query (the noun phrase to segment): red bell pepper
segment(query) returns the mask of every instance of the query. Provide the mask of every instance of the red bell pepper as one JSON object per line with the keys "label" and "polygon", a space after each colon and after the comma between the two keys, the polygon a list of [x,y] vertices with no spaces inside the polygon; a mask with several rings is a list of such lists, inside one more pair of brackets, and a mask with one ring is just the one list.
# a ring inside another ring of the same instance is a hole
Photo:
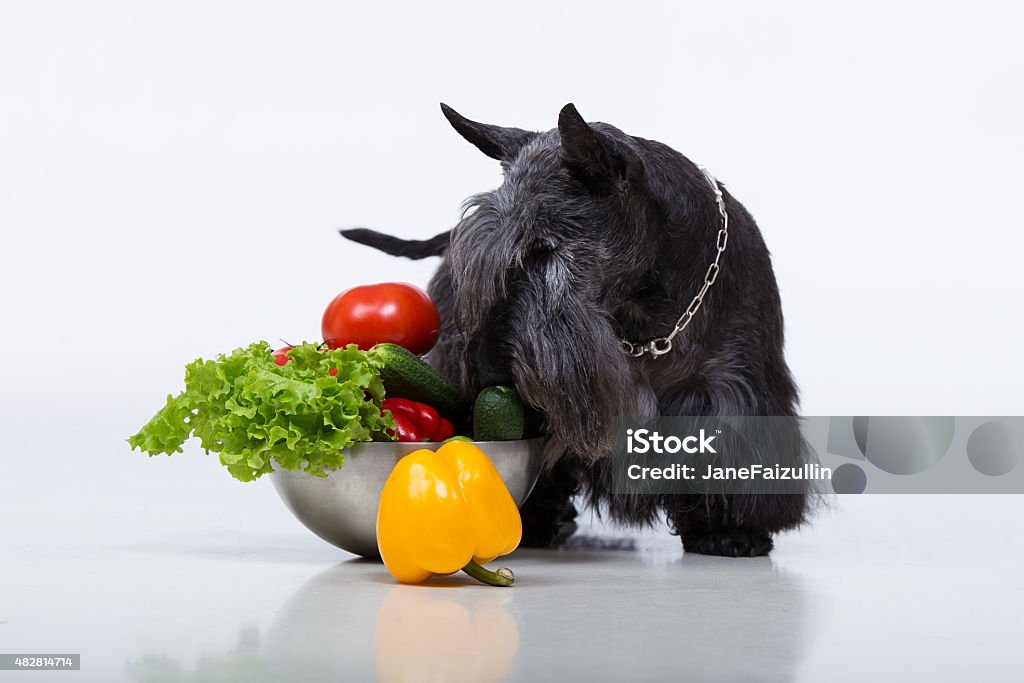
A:
{"label": "red bell pepper", "polygon": [[450,421],[442,417],[440,426],[438,431],[432,439],[434,441],[444,441],[456,435],[454,427]]}
{"label": "red bell pepper", "polygon": [[392,413],[396,426],[395,431],[395,435],[398,441],[403,442],[420,442],[424,440],[420,434],[419,429],[411,420],[403,415],[396,415]]}
{"label": "red bell pepper", "polygon": [[382,403],[382,409],[390,411],[396,423],[395,433],[399,441],[408,442],[433,441],[442,441],[454,435],[455,431],[451,422],[440,416],[434,408],[426,404],[400,398],[387,398]]}

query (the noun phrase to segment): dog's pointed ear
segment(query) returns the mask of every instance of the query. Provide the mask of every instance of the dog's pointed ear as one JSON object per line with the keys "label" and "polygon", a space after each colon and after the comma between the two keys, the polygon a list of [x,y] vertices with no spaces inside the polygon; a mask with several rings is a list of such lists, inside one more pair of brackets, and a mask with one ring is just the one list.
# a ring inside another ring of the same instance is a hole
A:
{"label": "dog's pointed ear", "polygon": [[569,102],[559,113],[558,128],[561,140],[561,153],[562,161],[572,177],[583,184],[594,193],[606,194],[613,190],[617,182],[638,177],[642,172],[642,164],[633,151],[590,126],[582,117],[573,104]]}
{"label": "dog's pointed ear", "polygon": [[522,146],[537,134],[519,128],[507,127],[478,123],[465,118],[444,103],[439,103],[443,113],[457,132],[488,156],[499,161],[512,161]]}

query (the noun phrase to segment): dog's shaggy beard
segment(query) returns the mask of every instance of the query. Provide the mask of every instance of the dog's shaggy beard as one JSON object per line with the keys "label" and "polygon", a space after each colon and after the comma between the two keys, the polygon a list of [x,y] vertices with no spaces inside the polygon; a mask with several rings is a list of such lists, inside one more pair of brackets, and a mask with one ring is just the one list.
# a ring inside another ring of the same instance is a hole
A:
{"label": "dog's shaggy beard", "polygon": [[602,269],[594,261],[600,256],[563,249],[536,249],[537,233],[520,230],[497,218],[490,193],[471,197],[448,251],[454,288],[453,317],[459,343],[461,384],[469,396],[491,384],[513,383],[525,402],[543,414],[549,439],[545,452],[548,466],[566,453],[588,463],[607,455],[613,448],[613,417],[657,414],[657,406],[646,380],[633,372],[614,332],[609,312],[599,304],[600,283],[587,280]]}

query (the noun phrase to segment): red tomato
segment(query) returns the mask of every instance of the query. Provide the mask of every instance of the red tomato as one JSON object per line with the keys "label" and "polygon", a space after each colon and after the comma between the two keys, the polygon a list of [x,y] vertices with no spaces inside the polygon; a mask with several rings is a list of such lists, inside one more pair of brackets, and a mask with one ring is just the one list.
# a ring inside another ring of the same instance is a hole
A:
{"label": "red tomato", "polygon": [[401,283],[382,283],[373,285],[358,286],[345,291],[335,297],[325,310],[322,321],[322,337],[332,349],[355,343],[364,351],[378,343],[389,342],[399,345],[416,354],[427,353],[438,339],[440,322],[437,308],[426,293],[413,285]]}
{"label": "red tomato", "polygon": [[286,346],[271,352],[277,366],[283,366],[292,359],[287,356],[287,352],[293,348],[292,346]]}

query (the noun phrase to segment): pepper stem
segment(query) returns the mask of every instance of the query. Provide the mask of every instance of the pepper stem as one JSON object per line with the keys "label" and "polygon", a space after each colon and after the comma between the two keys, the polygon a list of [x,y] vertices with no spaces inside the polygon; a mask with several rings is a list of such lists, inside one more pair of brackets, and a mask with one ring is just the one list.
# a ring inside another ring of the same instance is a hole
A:
{"label": "pepper stem", "polygon": [[499,568],[497,571],[493,572],[480,565],[475,560],[471,560],[462,570],[480,582],[490,585],[507,587],[512,585],[514,581],[514,575],[511,569],[504,567]]}

